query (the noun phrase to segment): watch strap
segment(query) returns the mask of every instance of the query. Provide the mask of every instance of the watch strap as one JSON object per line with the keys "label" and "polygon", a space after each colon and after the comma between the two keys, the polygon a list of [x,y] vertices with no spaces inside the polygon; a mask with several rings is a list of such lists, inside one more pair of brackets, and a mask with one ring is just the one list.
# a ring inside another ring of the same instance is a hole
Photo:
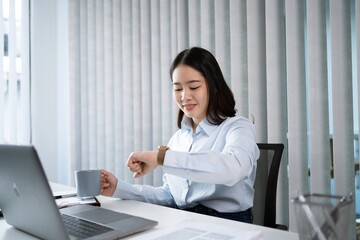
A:
{"label": "watch strap", "polygon": [[169,150],[169,147],[165,146],[159,146],[158,149],[157,161],[158,165],[163,165],[166,151]]}

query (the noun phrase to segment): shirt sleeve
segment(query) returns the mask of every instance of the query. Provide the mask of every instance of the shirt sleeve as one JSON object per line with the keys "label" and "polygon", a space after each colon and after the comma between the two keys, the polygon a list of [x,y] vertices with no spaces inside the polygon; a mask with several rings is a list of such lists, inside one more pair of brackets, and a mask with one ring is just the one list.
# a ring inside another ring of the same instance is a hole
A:
{"label": "shirt sleeve", "polygon": [[151,203],[165,206],[172,207],[176,206],[175,202],[167,184],[167,182],[164,175],[163,182],[164,180],[164,185],[160,187],[155,187],[148,185],[133,184],[133,185],[121,180],[118,181],[118,185],[116,190],[112,196],[126,200],[134,200]]}
{"label": "shirt sleeve", "polygon": [[217,139],[210,149],[205,149],[201,151],[193,152],[189,152],[169,150],[166,153],[164,161],[164,171],[167,173],[188,179],[192,181],[203,183],[223,184],[229,186],[236,184],[239,181],[249,176],[253,170],[254,165],[259,155],[259,151],[255,139],[255,131],[250,123],[246,123],[236,124],[218,135]]}

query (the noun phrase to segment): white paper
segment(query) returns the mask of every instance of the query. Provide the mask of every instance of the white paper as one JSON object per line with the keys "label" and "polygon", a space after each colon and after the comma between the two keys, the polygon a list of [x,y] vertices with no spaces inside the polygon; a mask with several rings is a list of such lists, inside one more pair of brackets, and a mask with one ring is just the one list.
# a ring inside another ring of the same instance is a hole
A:
{"label": "white paper", "polygon": [[238,229],[225,226],[222,226],[200,222],[188,221],[169,228],[152,231],[147,234],[139,236],[134,238],[136,240],[144,239],[145,238],[151,240],[241,240],[263,240],[263,235],[261,231],[251,231]]}

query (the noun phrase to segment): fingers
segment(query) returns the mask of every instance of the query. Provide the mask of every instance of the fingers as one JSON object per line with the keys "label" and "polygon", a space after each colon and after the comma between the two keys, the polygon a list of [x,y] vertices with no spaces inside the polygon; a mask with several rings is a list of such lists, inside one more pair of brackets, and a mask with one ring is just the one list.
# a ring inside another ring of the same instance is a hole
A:
{"label": "fingers", "polygon": [[102,194],[104,191],[105,190],[111,186],[111,185],[108,180],[107,177],[106,177],[103,175],[102,174],[100,183],[101,189]]}
{"label": "fingers", "polygon": [[128,169],[134,173],[133,177],[136,178],[142,175],[140,173],[143,171],[144,163],[136,159],[136,153],[131,153],[128,159],[127,166],[130,168]]}
{"label": "fingers", "polygon": [[116,190],[118,179],[111,173],[103,169],[101,171],[101,178],[100,182],[101,190],[101,194],[105,196],[112,196],[115,190]]}
{"label": "fingers", "polygon": [[106,177],[112,175],[112,174],[104,169],[99,170],[101,171],[101,175],[102,177]]}
{"label": "fingers", "polygon": [[105,183],[108,183],[109,172],[105,171],[106,170],[101,170],[101,177],[100,179],[102,187]]}
{"label": "fingers", "polygon": [[130,170],[130,171],[135,172],[141,172],[143,168],[143,163],[134,163],[130,165],[128,165]]}
{"label": "fingers", "polygon": [[133,178],[137,178],[142,176],[144,175],[143,173],[143,169],[141,165],[140,164],[135,167],[129,169],[135,174],[133,174]]}
{"label": "fingers", "polygon": [[138,178],[143,176],[146,174],[142,171],[138,172],[136,172],[133,174],[133,178]]}
{"label": "fingers", "polygon": [[101,193],[105,193],[103,192],[107,190],[106,189],[110,187],[110,184],[109,183],[105,183],[101,185]]}

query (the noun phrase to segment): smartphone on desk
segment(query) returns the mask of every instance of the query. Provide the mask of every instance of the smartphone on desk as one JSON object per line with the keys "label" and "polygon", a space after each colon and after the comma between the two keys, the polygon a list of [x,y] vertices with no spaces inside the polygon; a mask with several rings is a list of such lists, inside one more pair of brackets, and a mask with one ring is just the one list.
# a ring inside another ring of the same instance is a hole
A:
{"label": "smartphone on desk", "polygon": [[101,206],[100,202],[98,201],[96,197],[94,197],[86,199],[81,199],[75,196],[74,197],[70,197],[60,198],[56,199],[56,203],[58,207],[59,208],[63,208],[73,206],[75,205],[86,204],[97,206]]}

